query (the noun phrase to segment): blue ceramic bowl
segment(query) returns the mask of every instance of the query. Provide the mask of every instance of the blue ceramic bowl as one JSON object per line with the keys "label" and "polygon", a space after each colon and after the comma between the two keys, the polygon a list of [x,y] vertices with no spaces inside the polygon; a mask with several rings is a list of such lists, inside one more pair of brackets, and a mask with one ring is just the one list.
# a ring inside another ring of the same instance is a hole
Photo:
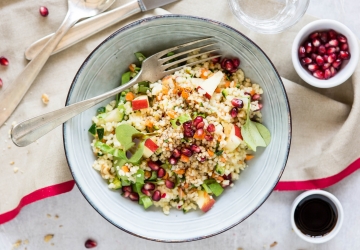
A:
{"label": "blue ceramic bowl", "polygon": [[127,66],[134,61],[133,53],[139,51],[149,55],[170,47],[203,37],[213,36],[218,41],[221,52],[224,56],[235,56],[241,59],[241,67],[247,76],[263,88],[263,122],[272,133],[272,141],[268,147],[259,149],[256,153],[256,157],[249,163],[249,167],[240,175],[240,179],[235,182],[235,186],[226,190],[222,196],[218,198],[212,209],[206,213],[199,211],[190,212],[186,214],[180,211],[172,210],[169,216],[164,215],[160,209],[154,207],[145,211],[143,207],[120,196],[119,192],[110,191],[98,172],[91,167],[95,159],[90,146],[91,140],[87,130],[91,125],[91,118],[95,115],[97,107],[106,105],[111,99],[107,100],[66,122],[63,127],[64,145],[68,162],[73,176],[80,190],[88,201],[104,218],[117,227],[134,235],[151,240],[169,242],[178,242],[196,240],[212,236],[225,231],[240,223],[253,213],[268,197],[279,180],[285,167],[289,151],[291,136],[291,120],[289,106],[285,90],[280,77],[270,60],[258,46],[245,36],[236,30],[220,22],[196,17],[176,15],[167,15],[148,18],[137,21],[120,29],[105,40],[90,54],[78,71],[70,88],[66,104],[72,104],[103,93],[118,86],[122,74],[127,70]]}

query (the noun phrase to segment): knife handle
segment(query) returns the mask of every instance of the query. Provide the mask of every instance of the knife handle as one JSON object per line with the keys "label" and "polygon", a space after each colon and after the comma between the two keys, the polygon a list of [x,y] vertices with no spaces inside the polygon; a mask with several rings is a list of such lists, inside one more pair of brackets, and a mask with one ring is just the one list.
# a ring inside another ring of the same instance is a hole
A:
{"label": "knife handle", "polygon": [[[71,46],[112,25],[124,19],[142,11],[139,5],[137,0],[135,0],[126,4],[114,9],[109,11],[87,19],[77,23],[70,29],[60,42],[52,53],[52,55],[65,49]],[[25,52],[25,56],[28,60],[32,60],[44,46],[47,42],[54,34],[51,34],[35,42],[27,48]]]}

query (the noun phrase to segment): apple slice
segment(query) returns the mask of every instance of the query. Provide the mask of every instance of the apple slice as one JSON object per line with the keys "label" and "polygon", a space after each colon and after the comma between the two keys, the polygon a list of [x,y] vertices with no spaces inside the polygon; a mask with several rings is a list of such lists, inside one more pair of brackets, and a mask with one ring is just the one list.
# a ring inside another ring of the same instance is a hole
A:
{"label": "apple slice", "polygon": [[214,205],[215,201],[212,196],[210,196],[207,192],[200,190],[197,191],[198,195],[197,204],[202,211],[205,212],[206,212]]}
{"label": "apple slice", "polygon": [[146,95],[142,95],[138,97],[133,100],[132,101],[132,109],[134,110],[138,110],[148,108],[149,106],[148,96]]}
{"label": "apple slice", "polygon": [[144,144],[144,148],[143,155],[144,157],[148,158],[160,147],[152,140],[150,139],[152,138],[148,138],[145,142]]}
{"label": "apple slice", "polygon": [[241,129],[237,126],[233,124],[231,124],[232,127],[230,132],[226,141],[227,143],[225,147],[224,148],[230,152],[235,150],[240,144],[243,139],[241,133]]}
{"label": "apple slice", "polygon": [[220,83],[224,76],[224,74],[220,71],[218,71],[210,77],[204,81],[200,83],[199,87],[203,89],[206,93],[205,95],[209,100],[211,97]]}

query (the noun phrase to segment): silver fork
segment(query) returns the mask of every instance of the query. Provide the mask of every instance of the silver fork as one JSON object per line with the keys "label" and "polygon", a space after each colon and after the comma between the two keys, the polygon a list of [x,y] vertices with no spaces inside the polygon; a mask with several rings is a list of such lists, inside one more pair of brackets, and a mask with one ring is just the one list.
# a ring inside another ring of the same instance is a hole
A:
{"label": "silver fork", "polygon": [[13,127],[11,133],[11,137],[15,145],[22,147],[30,144],[71,118],[90,108],[106,99],[115,95],[131,87],[139,82],[144,81],[154,82],[170,74],[187,66],[192,66],[211,59],[221,57],[221,55],[215,55],[186,64],[182,66],[175,67],[177,63],[185,62],[190,59],[194,58],[217,51],[219,48],[212,49],[198,54],[185,57],[174,61],[170,61],[182,55],[185,55],[191,52],[209,47],[214,45],[217,43],[210,43],[178,53],[168,57],[163,57],[169,53],[201,42],[210,41],[211,37],[209,37],[187,43],[161,51],[147,58],[142,63],[141,71],[131,80],[129,82],[103,94],[65,107],[30,119],[22,122]]}

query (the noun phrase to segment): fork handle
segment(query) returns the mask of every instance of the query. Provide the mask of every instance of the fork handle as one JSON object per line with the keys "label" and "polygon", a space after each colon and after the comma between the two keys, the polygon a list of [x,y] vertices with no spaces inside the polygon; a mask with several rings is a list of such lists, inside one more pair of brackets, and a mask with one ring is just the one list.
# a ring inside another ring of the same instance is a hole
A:
{"label": "fork handle", "polygon": [[131,87],[141,81],[141,70],[133,79],[126,84],[100,95],[65,107],[33,118],[29,119],[18,124],[13,127],[11,133],[12,140],[14,144],[20,147],[26,146],[30,144],[57,127],[71,118],[77,115],[99,103],[106,99],[115,95]]}

